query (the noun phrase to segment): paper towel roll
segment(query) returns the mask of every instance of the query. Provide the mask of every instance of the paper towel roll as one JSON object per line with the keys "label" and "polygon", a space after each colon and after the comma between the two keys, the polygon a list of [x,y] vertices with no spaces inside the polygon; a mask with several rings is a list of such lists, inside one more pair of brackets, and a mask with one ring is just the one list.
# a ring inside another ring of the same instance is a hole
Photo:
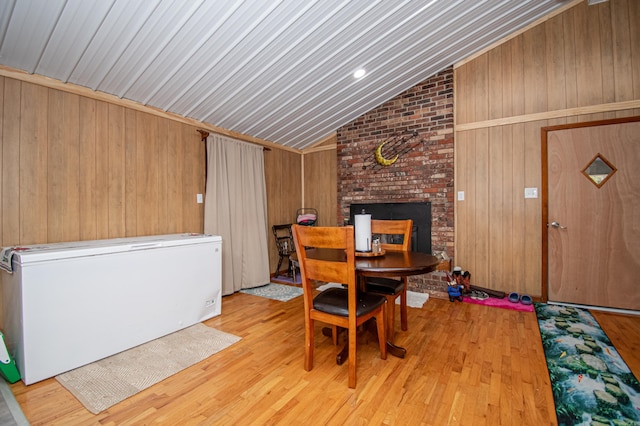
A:
{"label": "paper towel roll", "polygon": [[354,214],[355,222],[355,247],[356,251],[363,252],[371,252],[371,240],[372,236],[371,231],[371,214]]}

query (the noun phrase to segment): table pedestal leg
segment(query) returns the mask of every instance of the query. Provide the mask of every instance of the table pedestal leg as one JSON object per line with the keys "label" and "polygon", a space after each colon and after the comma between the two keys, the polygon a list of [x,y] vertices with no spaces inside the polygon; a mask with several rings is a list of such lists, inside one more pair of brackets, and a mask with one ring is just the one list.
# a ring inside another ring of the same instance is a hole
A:
{"label": "table pedestal leg", "polygon": [[[387,339],[386,344],[387,348],[387,352],[393,356],[403,359],[406,355],[406,349],[402,347],[396,345]],[[368,330],[375,338],[377,341],[377,329],[375,319],[373,319],[367,322],[366,326]]]}
{"label": "table pedestal leg", "polygon": [[403,359],[406,355],[406,349],[402,347],[396,345],[389,341],[386,342],[387,348],[387,352],[393,356]]}
{"label": "table pedestal leg", "polygon": [[[386,344],[388,354],[402,359],[405,358],[407,352],[405,348],[398,346],[387,340]],[[348,358],[349,351],[348,350],[348,336],[345,336],[345,344],[342,350],[337,354],[336,359],[336,363],[341,366]],[[366,324],[366,328],[374,335],[377,341],[377,330],[374,319]],[[322,334],[327,337],[332,337],[332,331],[330,327],[326,327],[322,329]],[[343,329],[339,329],[339,333],[345,330]]]}

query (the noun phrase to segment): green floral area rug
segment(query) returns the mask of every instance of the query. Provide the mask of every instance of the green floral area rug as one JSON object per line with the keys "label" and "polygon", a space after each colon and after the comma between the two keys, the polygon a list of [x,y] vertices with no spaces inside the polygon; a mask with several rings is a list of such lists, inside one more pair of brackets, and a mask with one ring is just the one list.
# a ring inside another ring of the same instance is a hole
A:
{"label": "green floral area rug", "polygon": [[616,350],[593,316],[586,310],[571,307],[536,303],[535,308],[546,358],[559,425],[640,425],[640,384]]}
{"label": "green floral area rug", "polygon": [[285,302],[302,295],[303,293],[302,288],[293,286],[274,283],[270,283],[266,285],[254,288],[240,290],[241,293],[249,294],[253,295]]}

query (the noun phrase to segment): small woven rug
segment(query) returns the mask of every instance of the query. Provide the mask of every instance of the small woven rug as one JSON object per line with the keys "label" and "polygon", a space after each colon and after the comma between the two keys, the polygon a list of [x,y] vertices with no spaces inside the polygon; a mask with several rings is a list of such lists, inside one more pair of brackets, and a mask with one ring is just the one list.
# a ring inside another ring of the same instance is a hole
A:
{"label": "small woven rug", "polygon": [[56,376],[57,380],[77,398],[90,412],[96,414],[157,383],[205,359],[239,341],[240,337],[217,330],[200,323],[104,359]]}
{"label": "small woven rug", "polygon": [[[422,308],[429,298],[429,293],[421,293],[417,292],[407,291],[407,306],[414,308]],[[398,297],[396,300],[396,304],[400,304],[400,300]]]}
{"label": "small woven rug", "polygon": [[274,283],[270,283],[260,287],[240,290],[241,293],[249,294],[257,296],[276,300],[284,302],[288,301],[304,294],[302,288],[293,286]]}

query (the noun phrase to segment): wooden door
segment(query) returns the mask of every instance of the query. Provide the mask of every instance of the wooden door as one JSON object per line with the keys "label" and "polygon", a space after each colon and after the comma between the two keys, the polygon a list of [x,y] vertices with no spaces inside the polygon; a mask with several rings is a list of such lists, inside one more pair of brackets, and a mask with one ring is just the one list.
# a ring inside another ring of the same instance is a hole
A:
{"label": "wooden door", "polygon": [[560,302],[625,309],[640,310],[640,121],[616,120],[555,127],[543,129],[543,152],[547,159],[547,181],[542,184],[547,197],[546,238],[542,245],[547,249],[548,300]]}

